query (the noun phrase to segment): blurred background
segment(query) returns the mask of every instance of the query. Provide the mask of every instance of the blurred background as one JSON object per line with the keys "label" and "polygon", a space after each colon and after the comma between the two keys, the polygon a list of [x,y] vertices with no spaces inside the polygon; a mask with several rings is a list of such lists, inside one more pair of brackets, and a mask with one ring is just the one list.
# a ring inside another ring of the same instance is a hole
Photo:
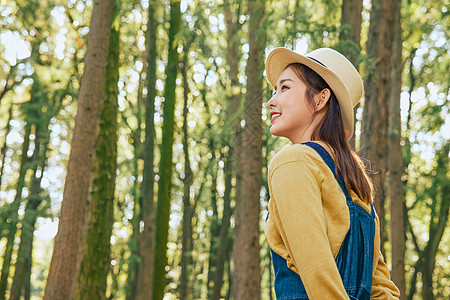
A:
{"label": "blurred background", "polygon": [[272,157],[290,141],[270,135],[270,115],[266,103],[273,93],[264,75],[265,56],[275,47],[286,47],[304,54],[321,47],[331,47],[345,54],[358,69],[365,82],[365,97],[355,110],[356,128],[351,142],[360,155],[369,161],[376,192],[375,203],[382,225],[382,251],[403,299],[450,299],[450,233],[448,229],[450,202],[449,29],[449,0],[340,0],[179,1],[129,0],[1,0],[0,11],[0,299],[44,299],[75,299],[275,299],[270,251],[263,232],[268,200],[267,167]]}

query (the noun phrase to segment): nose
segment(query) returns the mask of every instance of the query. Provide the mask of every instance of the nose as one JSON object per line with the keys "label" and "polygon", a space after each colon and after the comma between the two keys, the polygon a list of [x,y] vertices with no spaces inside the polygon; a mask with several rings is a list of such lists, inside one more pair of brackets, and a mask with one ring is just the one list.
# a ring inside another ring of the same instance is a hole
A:
{"label": "nose", "polygon": [[269,108],[275,107],[276,106],[274,102],[274,96],[273,96],[268,100],[267,104]]}

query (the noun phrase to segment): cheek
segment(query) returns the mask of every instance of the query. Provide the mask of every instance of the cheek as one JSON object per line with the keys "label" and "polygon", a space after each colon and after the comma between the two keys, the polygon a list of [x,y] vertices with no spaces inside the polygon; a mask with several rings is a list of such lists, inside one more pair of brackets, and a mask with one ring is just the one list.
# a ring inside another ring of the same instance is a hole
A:
{"label": "cheek", "polygon": [[303,124],[303,123],[311,121],[312,118],[314,113],[312,109],[305,103],[304,102],[300,104],[298,102],[291,105],[287,108],[285,118],[289,123],[296,124]]}

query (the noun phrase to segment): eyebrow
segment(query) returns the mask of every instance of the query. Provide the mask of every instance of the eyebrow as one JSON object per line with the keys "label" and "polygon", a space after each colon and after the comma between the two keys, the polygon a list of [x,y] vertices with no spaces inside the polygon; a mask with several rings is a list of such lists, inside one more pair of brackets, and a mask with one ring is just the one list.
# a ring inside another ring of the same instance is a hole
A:
{"label": "eyebrow", "polygon": [[[294,81],[288,78],[284,79],[281,79],[279,83],[280,85],[287,81],[292,81],[292,82]],[[274,90],[278,89],[277,88],[277,85],[275,85]]]}

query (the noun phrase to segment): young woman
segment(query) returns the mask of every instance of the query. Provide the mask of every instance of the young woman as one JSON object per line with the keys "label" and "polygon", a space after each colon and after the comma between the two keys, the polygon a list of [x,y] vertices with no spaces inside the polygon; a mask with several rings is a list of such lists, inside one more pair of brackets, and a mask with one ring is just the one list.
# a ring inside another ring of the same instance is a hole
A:
{"label": "young woman", "polygon": [[272,124],[270,131],[273,135],[287,137],[293,143],[279,151],[269,164],[268,179],[270,196],[268,217],[265,226],[265,234],[271,249],[275,278],[274,286],[277,299],[397,299],[399,291],[390,279],[388,270],[380,251],[379,223],[372,204],[372,186],[358,155],[350,149],[348,142],[353,133],[353,108],[363,95],[363,83],[356,69],[343,55],[329,48],[318,49],[304,56],[285,48],[276,48],[268,56],[266,62],[266,72],[268,80],[274,89],[273,97],[268,101]]}

